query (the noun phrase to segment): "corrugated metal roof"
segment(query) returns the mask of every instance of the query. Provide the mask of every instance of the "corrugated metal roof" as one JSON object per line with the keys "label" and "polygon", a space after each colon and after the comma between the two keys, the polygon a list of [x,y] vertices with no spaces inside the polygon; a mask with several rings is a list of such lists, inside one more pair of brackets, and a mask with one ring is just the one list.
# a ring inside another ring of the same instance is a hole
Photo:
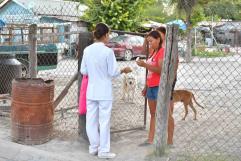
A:
{"label": "corrugated metal roof", "polygon": [[161,26],[166,27],[166,24],[164,24],[157,22],[149,20],[149,21],[141,25],[144,27],[151,28],[156,28]]}
{"label": "corrugated metal roof", "polygon": [[233,30],[237,30],[241,31],[241,21],[229,21],[231,22],[227,22],[222,25],[215,27],[215,28],[219,30],[223,30],[226,31],[224,30],[228,31]]}
{"label": "corrugated metal roof", "polygon": [[226,21],[212,21],[214,22],[210,21],[200,21],[202,22],[198,22],[197,25],[198,26],[214,26],[212,27],[217,26],[223,25]]}

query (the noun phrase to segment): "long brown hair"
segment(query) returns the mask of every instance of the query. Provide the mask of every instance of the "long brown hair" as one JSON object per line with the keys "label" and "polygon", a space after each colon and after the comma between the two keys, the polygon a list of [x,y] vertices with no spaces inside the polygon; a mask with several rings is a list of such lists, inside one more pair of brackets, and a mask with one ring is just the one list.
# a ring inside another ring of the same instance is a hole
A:
{"label": "long brown hair", "polygon": [[162,26],[159,27],[155,30],[157,30],[164,34],[165,36],[166,34],[166,28]]}
{"label": "long brown hair", "polygon": [[162,43],[163,41],[161,35],[159,31],[154,30],[152,31],[148,34],[148,38],[149,36],[155,38],[153,39],[157,39],[160,38],[159,47],[158,45],[158,50],[162,47]]}

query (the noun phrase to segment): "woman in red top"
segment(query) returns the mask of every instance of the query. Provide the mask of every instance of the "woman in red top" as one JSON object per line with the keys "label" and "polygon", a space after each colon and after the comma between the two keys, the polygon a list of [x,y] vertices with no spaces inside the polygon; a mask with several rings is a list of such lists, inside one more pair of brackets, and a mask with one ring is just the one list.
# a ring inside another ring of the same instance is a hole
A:
{"label": "woman in red top", "polygon": [[142,92],[143,96],[147,96],[151,117],[150,124],[149,135],[147,143],[152,144],[153,142],[155,131],[155,116],[157,100],[159,81],[160,83],[160,77],[162,65],[164,58],[164,48],[162,47],[162,43],[163,41],[161,35],[159,31],[152,31],[147,35],[150,47],[151,49],[152,47],[153,51],[150,55],[146,63],[142,60],[137,61],[137,65],[142,66],[140,67],[145,67],[148,71],[146,86]]}
{"label": "woman in red top", "polygon": [[[158,90],[159,82],[158,85],[155,81],[160,81],[160,73],[164,56],[165,41],[162,42],[162,40],[165,40],[166,29],[164,27],[160,27],[156,29],[160,34],[160,35],[154,32],[147,35],[146,39],[145,43],[144,41],[143,48],[145,48],[147,44],[146,40],[147,41],[149,41],[150,46],[149,47],[149,53],[151,53],[146,65],[144,61],[138,61],[137,63],[139,66],[147,68],[149,73],[147,81],[147,85],[142,92],[142,95],[147,97],[150,110],[151,117],[150,124],[149,136],[147,141],[140,145],[145,145],[152,144],[153,142],[155,130],[155,120],[156,102]],[[174,124],[173,112],[174,104],[172,100],[172,96],[171,95],[170,108],[169,106],[168,119],[168,131],[167,142],[168,146],[173,144]],[[153,63],[153,67],[150,67],[150,65],[148,65],[148,62],[151,62],[150,59],[155,57],[155,61],[158,62],[157,64]],[[177,54],[177,63],[175,67],[175,74],[176,76],[178,65],[179,60]],[[176,81],[176,77],[175,79],[172,86],[172,92],[173,92],[175,85]],[[152,78],[152,73],[155,73],[153,77]],[[155,55],[156,52],[156,57]],[[157,77],[158,74],[158,79]]]}

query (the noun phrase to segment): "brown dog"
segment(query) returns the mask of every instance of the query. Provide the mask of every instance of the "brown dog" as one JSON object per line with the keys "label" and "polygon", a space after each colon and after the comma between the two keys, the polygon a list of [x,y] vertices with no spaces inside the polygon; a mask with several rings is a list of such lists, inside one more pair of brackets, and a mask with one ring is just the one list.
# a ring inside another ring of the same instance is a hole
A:
{"label": "brown dog", "polygon": [[174,90],[173,93],[173,100],[174,104],[176,102],[183,102],[183,104],[185,108],[185,114],[183,118],[182,117],[182,121],[183,119],[184,121],[188,113],[188,105],[190,106],[194,113],[194,120],[197,120],[196,116],[197,114],[196,109],[194,108],[192,100],[194,100],[195,103],[200,107],[204,109],[204,107],[199,104],[196,100],[193,93],[191,91],[183,90]]}

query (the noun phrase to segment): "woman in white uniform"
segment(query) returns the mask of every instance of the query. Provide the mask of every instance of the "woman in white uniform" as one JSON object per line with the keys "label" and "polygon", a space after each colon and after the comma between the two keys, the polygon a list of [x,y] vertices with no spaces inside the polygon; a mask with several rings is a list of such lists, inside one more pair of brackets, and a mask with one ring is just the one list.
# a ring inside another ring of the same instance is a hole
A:
{"label": "woman in white uniform", "polygon": [[88,76],[88,84],[86,98],[87,96],[87,104],[86,125],[86,129],[90,144],[89,149],[89,153],[93,155],[98,155],[99,158],[113,158],[117,155],[110,152],[110,121],[112,105],[112,78],[119,76],[122,73],[128,73],[132,70],[128,67],[119,70],[113,50],[104,45],[109,41],[109,30],[108,26],[103,23],[97,24],[94,32],[93,33],[96,41],[84,49],[84,53],[81,65],[81,73]]}

